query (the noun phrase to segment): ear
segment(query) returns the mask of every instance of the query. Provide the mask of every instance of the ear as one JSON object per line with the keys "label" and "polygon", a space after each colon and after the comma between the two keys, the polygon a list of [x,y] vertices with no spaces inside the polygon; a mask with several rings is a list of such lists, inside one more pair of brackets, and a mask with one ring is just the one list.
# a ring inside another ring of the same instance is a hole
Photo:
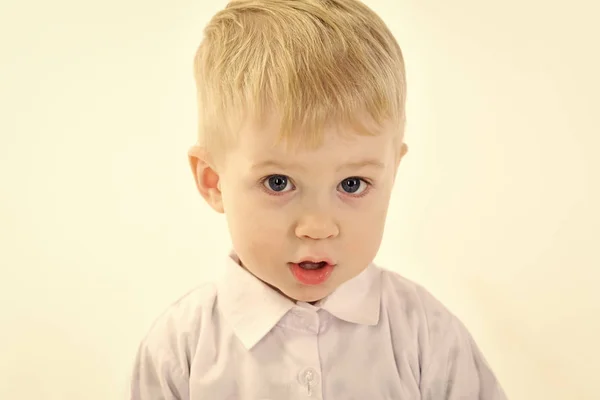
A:
{"label": "ear", "polygon": [[402,142],[400,147],[397,151],[396,158],[396,167],[397,169],[402,159],[406,154],[408,151],[408,147],[406,143]]}
{"label": "ear", "polygon": [[401,161],[408,151],[408,146],[403,141],[400,146],[397,148],[395,156],[394,182],[398,171],[398,167],[399,167]]}
{"label": "ear", "polygon": [[194,176],[197,188],[201,195],[214,210],[220,213],[224,213],[221,189],[220,178],[216,170],[209,161],[208,155],[204,149],[197,145],[190,148],[188,152],[188,156],[191,169]]}

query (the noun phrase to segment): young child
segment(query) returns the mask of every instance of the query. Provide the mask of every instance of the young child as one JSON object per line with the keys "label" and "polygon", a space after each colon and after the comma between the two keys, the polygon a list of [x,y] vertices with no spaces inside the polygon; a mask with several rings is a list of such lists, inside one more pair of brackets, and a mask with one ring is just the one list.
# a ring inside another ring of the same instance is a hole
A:
{"label": "young child", "polygon": [[216,268],[224,269],[223,280],[195,289],[170,307],[155,323],[139,348],[132,381],[132,400],[252,400],[263,399],[388,400],[500,400],[506,397],[465,326],[421,286],[373,264],[382,238],[388,206],[399,163],[408,150],[403,138],[406,89],[403,57],[397,42],[381,19],[358,0],[233,0],[209,22],[195,59],[199,117],[199,143],[190,150],[189,157],[199,192],[215,211],[226,214],[233,250]]}

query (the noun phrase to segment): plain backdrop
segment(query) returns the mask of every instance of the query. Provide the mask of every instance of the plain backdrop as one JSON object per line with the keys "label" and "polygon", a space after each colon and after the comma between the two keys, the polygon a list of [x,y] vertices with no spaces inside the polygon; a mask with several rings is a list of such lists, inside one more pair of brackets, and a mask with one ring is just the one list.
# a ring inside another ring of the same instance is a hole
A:
{"label": "plain backdrop", "polygon": [[[182,294],[218,273],[214,265],[230,248],[224,218],[211,211],[196,192],[185,153],[195,140],[196,122],[192,59],[207,20],[226,2],[134,0],[77,1],[1,0],[0,15],[0,400],[102,400],[127,398],[129,376],[137,345],[157,315]],[[600,271],[600,103],[598,6],[596,1],[366,0],[391,27],[405,53],[409,86],[407,141],[410,148],[397,180],[384,240],[377,262],[425,285],[466,323],[485,353],[512,400],[600,400]]]}

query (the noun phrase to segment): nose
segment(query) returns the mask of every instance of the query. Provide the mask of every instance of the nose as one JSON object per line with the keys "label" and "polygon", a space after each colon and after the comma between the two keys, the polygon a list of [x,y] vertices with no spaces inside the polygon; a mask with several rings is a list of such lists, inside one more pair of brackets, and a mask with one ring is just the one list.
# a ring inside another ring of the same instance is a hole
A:
{"label": "nose", "polygon": [[309,239],[318,240],[334,238],[339,235],[339,227],[331,217],[321,214],[305,214],[298,222],[295,228],[295,233],[298,238],[303,239]]}

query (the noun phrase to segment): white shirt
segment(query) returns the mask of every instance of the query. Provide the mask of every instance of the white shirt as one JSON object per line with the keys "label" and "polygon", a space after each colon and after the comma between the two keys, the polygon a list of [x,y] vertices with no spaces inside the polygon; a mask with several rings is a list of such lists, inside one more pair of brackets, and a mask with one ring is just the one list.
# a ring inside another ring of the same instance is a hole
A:
{"label": "white shirt", "polygon": [[397,274],[372,265],[315,306],[287,299],[238,265],[238,259],[233,254],[225,260],[223,279],[192,291],[175,303],[157,320],[140,346],[131,383],[131,400],[294,400],[298,399],[355,400],[506,400],[505,395],[472,338],[462,323],[423,288]]}

